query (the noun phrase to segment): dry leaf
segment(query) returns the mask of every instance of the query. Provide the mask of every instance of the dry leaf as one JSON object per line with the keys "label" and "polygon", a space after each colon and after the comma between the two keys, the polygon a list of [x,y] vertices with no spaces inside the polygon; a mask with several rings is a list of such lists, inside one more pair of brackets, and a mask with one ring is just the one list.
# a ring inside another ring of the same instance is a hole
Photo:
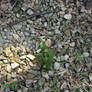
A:
{"label": "dry leaf", "polygon": [[47,47],[50,47],[51,45],[51,40],[49,39],[47,39],[45,43]]}

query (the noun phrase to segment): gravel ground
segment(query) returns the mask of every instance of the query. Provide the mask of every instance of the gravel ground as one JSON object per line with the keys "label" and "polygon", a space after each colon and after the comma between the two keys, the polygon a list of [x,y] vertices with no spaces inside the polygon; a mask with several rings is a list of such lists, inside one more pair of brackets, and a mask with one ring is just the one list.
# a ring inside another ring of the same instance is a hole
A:
{"label": "gravel ground", "polygon": [[[90,0],[88,2],[81,0],[80,1],[70,0],[23,0],[27,2],[26,3],[20,2],[22,3],[18,2],[17,4],[13,9],[10,14],[3,14],[0,18],[0,25],[5,25],[10,22],[17,20],[21,17],[31,15],[37,12],[41,12],[47,10],[60,9],[59,13],[54,13],[46,14],[41,17],[39,16],[17,24],[13,26],[11,26],[0,31],[0,86],[1,92],[92,92],[92,10],[92,5],[92,1]],[[40,49],[39,47],[41,42],[45,41],[45,42],[49,39],[51,46],[49,47],[55,51],[55,58],[54,56],[55,61],[52,66],[50,71],[46,72],[42,71],[42,72],[39,71],[39,67],[37,63],[37,62],[34,61],[35,55],[37,53],[39,53]],[[13,89],[9,88],[4,88],[3,85],[11,82],[14,81],[19,82],[17,83],[17,87]],[[81,57],[84,57],[84,59],[80,60]]]}

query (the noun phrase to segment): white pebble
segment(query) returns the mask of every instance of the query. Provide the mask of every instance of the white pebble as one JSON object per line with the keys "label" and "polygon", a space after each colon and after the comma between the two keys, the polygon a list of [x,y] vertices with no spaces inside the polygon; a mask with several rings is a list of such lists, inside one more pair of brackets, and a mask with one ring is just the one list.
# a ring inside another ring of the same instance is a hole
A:
{"label": "white pebble", "polygon": [[67,55],[65,55],[65,60],[68,60],[69,56]]}
{"label": "white pebble", "polygon": [[65,14],[64,17],[65,19],[70,20],[72,17],[72,15],[70,14]]}
{"label": "white pebble", "polygon": [[88,52],[84,52],[83,55],[84,57],[88,57],[89,55],[89,53]]}
{"label": "white pebble", "polygon": [[34,60],[35,58],[35,56],[30,54],[27,55],[27,56],[30,60]]}
{"label": "white pebble", "polygon": [[75,42],[73,42],[69,44],[71,45],[69,46],[74,47],[75,46]]}
{"label": "white pebble", "polygon": [[16,63],[12,63],[11,65],[12,69],[14,69],[18,67],[19,65],[19,64],[15,62]]}
{"label": "white pebble", "polygon": [[22,56],[20,56],[20,59],[26,59],[26,55]]}

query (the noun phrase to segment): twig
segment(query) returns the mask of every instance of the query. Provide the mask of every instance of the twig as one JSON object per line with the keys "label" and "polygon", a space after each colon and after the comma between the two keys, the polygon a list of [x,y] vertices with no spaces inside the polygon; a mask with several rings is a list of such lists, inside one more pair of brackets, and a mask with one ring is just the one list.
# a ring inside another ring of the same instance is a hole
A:
{"label": "twig", "polygon": [[40,13],[36,13],[26,17],[23,17],[19,20],[17,20],[13,22],[11,22],[5,25],[2,25],[0,28],[0,30],[2,30],[11,26],[13,26],[21,22],[23,22],[34,17],[41,16],[46,14],[55,13],[59,12],[61,10],[58,10],[54,9],[56,10],[46,11]]}

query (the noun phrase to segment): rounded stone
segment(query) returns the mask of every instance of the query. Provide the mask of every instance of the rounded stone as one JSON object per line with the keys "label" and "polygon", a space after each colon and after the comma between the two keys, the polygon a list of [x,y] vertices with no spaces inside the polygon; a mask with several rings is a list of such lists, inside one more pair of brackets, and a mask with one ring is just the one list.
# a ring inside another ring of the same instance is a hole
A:
{"label": "rounded stone", "polygon": [[60,68],[60,63],[56,62],[54,64],[54,68],[55,70],[59,70]]}
{"label": "rounded stone", "polygon": [[89,55],[89,53],[88,52],[84,52],[83,55],[84,57],[88,57]]}

